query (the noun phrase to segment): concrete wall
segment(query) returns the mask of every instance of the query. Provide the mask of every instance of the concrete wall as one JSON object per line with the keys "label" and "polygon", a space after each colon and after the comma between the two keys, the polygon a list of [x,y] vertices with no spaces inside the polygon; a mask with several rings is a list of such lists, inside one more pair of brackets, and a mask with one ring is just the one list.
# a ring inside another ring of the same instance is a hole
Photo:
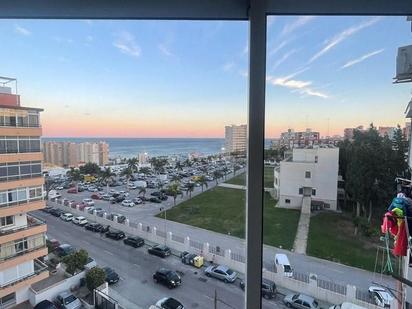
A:
{"label": "concrete wall", "polygon": [[71,287],[75,286],[80,284],[80,279],[85,277],[85,271],[77,274],[73,276],[60,281],[53,285],[40,291],[34,291],[31,287],[29,293],[29,300],[31,305],[34,306],[38,303],[46,299],[53,301],[57,296],[60,293],[71,289]]}

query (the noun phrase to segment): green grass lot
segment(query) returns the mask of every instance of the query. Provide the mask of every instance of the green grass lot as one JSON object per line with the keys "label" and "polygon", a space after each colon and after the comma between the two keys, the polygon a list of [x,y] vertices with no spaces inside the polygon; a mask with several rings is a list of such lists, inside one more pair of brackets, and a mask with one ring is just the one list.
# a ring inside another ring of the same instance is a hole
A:
{"label": "green grass lot", "polygon": [[[265,167],[264,182],[264,187],[267,188],[273,188],[274,179],[274,175],[273,168],[271,167]],[[242,174],[237,175],[226,182],[226,183],[240,185],[246,185],[245,175],[247,174],[243,173],[240,173]]]}
{"label": "green grass lot", "polygon": [[[245,234],[245,190],[216,187],[186,201],[167,211],[167,218],[170,220],[202,228],[224,234],[229,234],[237,237],[244,238]],[[275,208],[275,200],[267,193],[265,193],[264,208],[264,243],[270,245],[287,249],[291,249],[295,238],[299,215],[299,211]],[[163,218],[164,214],[158,214],[158,217]]]}
{"label": "green grass lot", "polygon": [[[360,230],[357,236],[354,236],[354,227],[352,219],[349,214],[327,213],[320,213],[311,218],[308,241],[307,254],[321,258],[352,266],[372,271],[374,271],[377,250],[376,245],[383,246],[383,243],[379,243],[375,238],[374,242],[370,239],[360,235]],[[380,249],[376,272],[380,273],[382,265],[382,250]]]}

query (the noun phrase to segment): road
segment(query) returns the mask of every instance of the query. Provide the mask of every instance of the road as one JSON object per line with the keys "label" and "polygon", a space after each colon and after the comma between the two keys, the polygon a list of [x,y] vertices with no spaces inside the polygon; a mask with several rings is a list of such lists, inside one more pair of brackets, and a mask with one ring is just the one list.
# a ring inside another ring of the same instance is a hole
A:
{"label": "road", "polygon": [[[142,308],[147,308],[161,298],[167,296],[172,296],[179,300],[188,308],[202,308],[209,309],[213,307],[214,293],[216,289],[219,301],[218,309],[235,309],[243,307],[244,299],[244,293],[239,287],[238,282],[231,284],[226,284],[215,279],[204,276],[203,272],[193,267],[182,264],[177,257],[170,257],[163,259],[147,254],[147,247],[136,249],[125,245],[120,241],[108,239],[98,233],[90,232],[71,223],[67,223],[57,218],[45,213],[37,211],[36,214],[48,223],[48,237],[57,239],[62,243],[68,243],[79,249],[82,248],[86,249],[99,265],[112,267],[120,276],[120,281],[111,287],[124,298]],[[182,274],[182,286],[172,290],[154,283],[151,275],[160,267],[172,269]],[[263,300],[263,308],[285,308],[281,301],[283,297],[279,295],[276,300]]]}

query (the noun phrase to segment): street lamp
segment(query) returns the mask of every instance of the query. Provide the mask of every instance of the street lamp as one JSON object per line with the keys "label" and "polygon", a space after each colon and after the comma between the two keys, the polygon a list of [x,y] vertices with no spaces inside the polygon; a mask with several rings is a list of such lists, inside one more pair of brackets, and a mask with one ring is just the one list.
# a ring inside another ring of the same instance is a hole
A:
{"label": "street lamp", "polygon": [[160,211],[163,211],[164,209],[164,224],[165,240],[165,244],[166,246],[167,238],[167,214],[166,216],[167,211],[166,207],[160,207]]}

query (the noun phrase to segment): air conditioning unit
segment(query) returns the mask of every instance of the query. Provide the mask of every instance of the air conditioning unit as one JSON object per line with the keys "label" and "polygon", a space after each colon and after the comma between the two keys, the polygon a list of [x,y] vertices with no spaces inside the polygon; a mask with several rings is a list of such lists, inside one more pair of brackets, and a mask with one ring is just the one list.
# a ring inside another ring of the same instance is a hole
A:
{"label": "air conditioning unit", "polygon": [[412,45],[408,45],[410,46],[398,47],[398,52],[396,60],[396,73],[395,82],[411,82],[412,80]]}

